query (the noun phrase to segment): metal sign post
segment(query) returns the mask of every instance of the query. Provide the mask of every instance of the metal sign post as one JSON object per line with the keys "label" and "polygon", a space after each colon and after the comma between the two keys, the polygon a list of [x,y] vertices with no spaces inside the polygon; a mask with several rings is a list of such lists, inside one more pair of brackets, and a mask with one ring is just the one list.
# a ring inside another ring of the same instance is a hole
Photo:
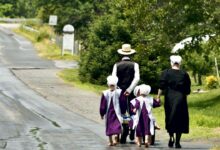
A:
{"label": "metal sign post", "polygon": [[219,75],[218,64],[216,56],[215,59],[215,64],[217,76],[218,82],[220,82],[219,79]]}

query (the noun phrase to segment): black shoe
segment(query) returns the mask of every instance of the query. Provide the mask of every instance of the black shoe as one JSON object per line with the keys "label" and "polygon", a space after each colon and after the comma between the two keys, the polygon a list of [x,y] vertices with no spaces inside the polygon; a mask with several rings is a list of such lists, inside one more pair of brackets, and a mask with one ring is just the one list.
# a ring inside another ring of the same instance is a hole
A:
{"label": "black shoe", "polygon": [[175,141],[170,139],[168,145],[169,147],[173,147],[174,143],[174,142]]}
{"label": "black shoe", "polygon": [[129,137],[132,142],[135,138],[134,136],[135,134],[135,130],[130,130],[130,134]]}
{"label": "black shoe", "polygon": [[175,148],[180,149],[182,148],[180,144],[181,143],[176,143],[175,146]]}

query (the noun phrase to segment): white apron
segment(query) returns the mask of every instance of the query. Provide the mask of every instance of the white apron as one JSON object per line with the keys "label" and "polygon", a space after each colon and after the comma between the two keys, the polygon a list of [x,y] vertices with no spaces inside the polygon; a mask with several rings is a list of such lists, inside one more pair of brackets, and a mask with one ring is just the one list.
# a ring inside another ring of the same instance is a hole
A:
{"label": "white apron", "polygon": [[119,89],[114,90],[113,92],[109,90],[103,91],[104,97],[106,98],[107,102],[107,109],[105,117],[106,121],[107,124],[107,116],[109,109],[111,101],[111,97],[113,101],[113,106],[117,117],[119,121],[122,125],[123,121],[123,119],[121,113],[119,101],[119,96],[120,98],[121,92],[123,90]]}
{"label": "white apron", "polygon": [[150,121],[150,131],[151,135],[154,135],[154,118],[152,113],[153,101],[153,97],[148,96],[144,97],[140,96],[136,98],[131,101],[131,103],[134,107],[136,103],[136,101],[137,99],[140,103],[140,107],[137,111],[135,115],[132,117],[133,121],[133,127],[131,128],[135,129],[137,127],[139,120],[142,108],[143,108],[143,104],[145,101],[145,105],[148,112],[148,114]]}

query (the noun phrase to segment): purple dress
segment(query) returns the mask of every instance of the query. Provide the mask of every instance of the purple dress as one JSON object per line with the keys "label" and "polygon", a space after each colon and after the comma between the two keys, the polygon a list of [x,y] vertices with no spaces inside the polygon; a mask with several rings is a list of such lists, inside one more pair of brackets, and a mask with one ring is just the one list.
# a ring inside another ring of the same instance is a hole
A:
{"label": "purple dress", "polygon": [[[149,116],[148,111],[146,108],[146,105],[144,101],[143,103],[143,107],[142,107],[138,123],[136,129],[136,136],[138,137],[142,137],[147,135],[151,135],[150,130],[150,120]],[[140,109],[140,103],[137,99],[136,101],[136,105],[135,106],[131,105],[131,109],[134,110],[136,107],[136,109]],[[155,100],[153,100],[153,106],[151,107],[158,107],[160,106],[160,102],[159,102]]]}
{"label": "purple dress", "polygon": [[[113,99],[111,98],[110,106],[107,108],[108,106],[106,97],[105,97],[103,93],[101,100],[100,109],[100,115],[102,116],[106,115],[106,135],[109,136],[117,134],[120,134],[122,132],[121,125],[121,124],[116,114],[113,103]],[[121,110],[121,114],[124,114],[126,111],[126,100],[124,94],[123,96],[123,92],[121,92],[119,99],[119,103],[120,107],[119,109]],[[107,114],[107,109],[108,109],[108,113]]]}

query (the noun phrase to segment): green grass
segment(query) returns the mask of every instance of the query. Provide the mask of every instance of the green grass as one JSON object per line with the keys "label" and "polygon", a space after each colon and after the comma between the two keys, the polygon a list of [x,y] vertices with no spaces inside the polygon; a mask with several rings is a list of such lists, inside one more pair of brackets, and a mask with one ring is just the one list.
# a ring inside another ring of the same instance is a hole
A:
{"label": "green grass", "polygon": [[220,146],[215,146],[210,150],[220,150]]}
{"label": "green grass", "polygon": [[79,80],[78,69],[66,69],[62,70],[62,71],[58,73],[58,76],[62,78],[65,82],[70,84],[74,86],[75,87],[86,90],[96,92],[94,93],[100,94],[103,90],[107,89],[107,86],[102,86],[96,85],[89,83],[84,82],[86,83],[84,83]]}
{"label": "green grass", "polygon": [[[51,43],[50,37],[53,36],[54,36],[53,30],[49,27],[47,26],[43,26],[42,28],[41,26],[40,33],[38,33],[40,34],[29,31],[26,30],[21,27],[21,28],[13,30],[17,33],[25,37],[31,41],[34,45],[38,52],[38,55],[44,58],[52,60],[74,60],[78,61],[79,60],[79,56],[75,55],[72,56],[71,54],[67,52],[64,56],[61,56],[61,48],[60,48],[55,44],[52,41]],[[44,38],[41,40],[39,40],[39,38]],[[44,36],[50,36],[48,37],[42,37]],[[46,34],[44,33],[47,32]]]}
{"label": "green grass", "polygon": [[[217,137],[215,138],[220,138],[220,89],[214,89],[216,90],[211,90],[206,93],[202,93],[198,94],[199,93],[193,93],[189,96],[188,97],[188,103],[190,119],[190,133],[183,136],[184,139],[201,139],[212,138]],[[155,109],[154,112],[155,115],[157,120],[161,127],[164,127],[164,109],[162,106],[161,108]]]}

